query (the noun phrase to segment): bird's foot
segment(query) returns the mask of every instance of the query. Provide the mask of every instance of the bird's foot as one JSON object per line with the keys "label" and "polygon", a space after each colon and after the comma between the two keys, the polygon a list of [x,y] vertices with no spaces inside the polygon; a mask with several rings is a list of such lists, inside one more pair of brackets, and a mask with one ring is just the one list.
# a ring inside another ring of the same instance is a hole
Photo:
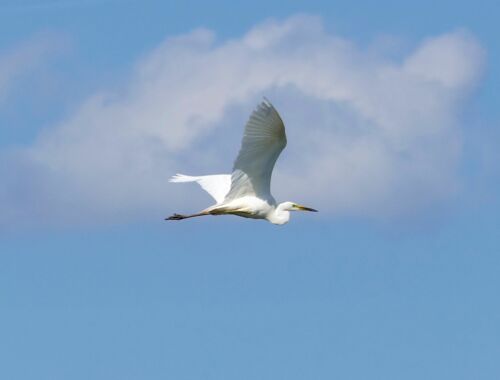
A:
{"label": "bird's foot", "polygon": [[164,219],[166,220],[181,220],[186,218],[186,216],[175,213],[171,216],[167,218]]}

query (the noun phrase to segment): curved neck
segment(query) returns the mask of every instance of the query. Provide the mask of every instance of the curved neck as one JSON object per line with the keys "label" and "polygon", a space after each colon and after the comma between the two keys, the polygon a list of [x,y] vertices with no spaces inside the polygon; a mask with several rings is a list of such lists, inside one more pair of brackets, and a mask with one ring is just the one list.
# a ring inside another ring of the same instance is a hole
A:
{"label": "curved neck", "polygon": [[288,222],[290,218],[290,213],[289,211],[284,209],[286,204],[282,203],[281,203],[273,210],[267,218],[271,223],[276,224],[284,224]]}

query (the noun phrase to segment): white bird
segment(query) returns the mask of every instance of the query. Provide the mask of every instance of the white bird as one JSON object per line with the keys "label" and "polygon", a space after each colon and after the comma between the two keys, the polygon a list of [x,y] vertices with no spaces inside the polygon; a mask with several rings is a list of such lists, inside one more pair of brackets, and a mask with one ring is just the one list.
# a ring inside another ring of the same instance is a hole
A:
{"label": "white bird", "polygon": [[274,224],[286,224],[290,218],[290,211],[311,211],[316,212],[317,210],[291,202],[285,202],[277,204],[270,191],[271,174],[276,161],[287,143],[284,124],[279,114],[270,102],[265,97],[251,115],[246,125],[239,153],[234,163],[232,174],[209,175],[203,176],[190,176],[178,174],[171,178],[169,182],[196,182],[215,199],[216,204],[196,214],[186,215],[174,214],[165,220],[178,220],[207,215],[223,215],[228,214],[257,219],[264,219]]}

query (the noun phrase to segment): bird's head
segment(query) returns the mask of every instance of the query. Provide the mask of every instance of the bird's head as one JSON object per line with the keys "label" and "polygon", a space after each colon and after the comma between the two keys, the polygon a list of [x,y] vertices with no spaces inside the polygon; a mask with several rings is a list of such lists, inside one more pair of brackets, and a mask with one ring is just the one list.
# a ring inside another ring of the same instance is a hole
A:
{"label": "bird's head", "polygon": [[283,211],[304,211],[317,212],[317,210],[309,207],[303,206],[293,202],[285,202],[281,204],[280,205]]}
{"label": "bird's head", "polygon": [[271,223],[276,224],[285,224],[289,221],[290,217],[290,211],[308,211],[317,212],[317,210],[297,204],[293,202],[284,202],[279,204],[276,208],[274,212],[270,213],[266,219],[270,221]]}

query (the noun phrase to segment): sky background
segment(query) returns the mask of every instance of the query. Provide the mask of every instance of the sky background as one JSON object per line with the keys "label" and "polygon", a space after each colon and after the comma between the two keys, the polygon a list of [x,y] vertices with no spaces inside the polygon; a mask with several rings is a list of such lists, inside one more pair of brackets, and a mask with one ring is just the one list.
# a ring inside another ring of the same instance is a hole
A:
{"label": "sky background", "polygon": [[[0,379],[498,379],[500,375],[499,233],[500,191],[500,112],[496,93],[500,85],[499,2],[438,1],[400,2],[307,1],[235,3],[91,0],[27,1],[0,0],[0,358]],[[271,100],[285,120],[289,142],[276,166],[272,190],[277,201],[289,199],[321,210],[316,214],[293,213],[289,224],[281,226],[233,217],[203,218],[176,223],[162,221],[170,213],[196,211],[209,205],[211,199],[195,185],[169,185],[168,177],[177,172],[196,175],[227,173],[238,150],[244,123],[263,95]]]}

